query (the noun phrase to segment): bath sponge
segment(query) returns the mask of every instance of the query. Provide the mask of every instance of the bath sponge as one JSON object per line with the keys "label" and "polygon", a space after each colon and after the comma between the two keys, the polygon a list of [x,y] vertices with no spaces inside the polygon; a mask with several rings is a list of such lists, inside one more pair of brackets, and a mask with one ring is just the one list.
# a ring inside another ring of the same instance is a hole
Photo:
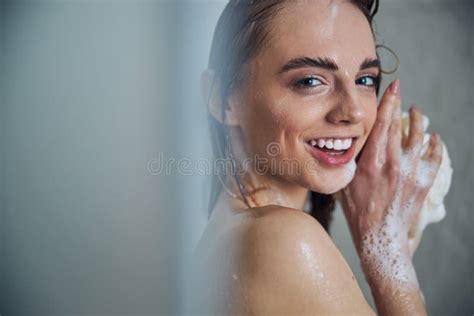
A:
{"label": "bath sponge", "polygon": [[[446,216],[446,211],[444,203],[444,199],[448,192],[451,184],[453,170],[451,166],[451,162],[446,145],[442,142],[443,151],[442,156],[442,162],[432,187],[431,187],[420,212],[416,220],[410,229],[410,236],[414,236],[413,239],[418,242],[426,226],[431,223],[435,223],[440,221]],[[409,128],[409,112],[402,112],[402,132],[405,138],[408,136]],[[428,148],[430,136],[427,132],[424,135],[423,144],[423,155]],[[429,119],[423,114],[423,123],[424,131],[426,132],[429,124]]]}

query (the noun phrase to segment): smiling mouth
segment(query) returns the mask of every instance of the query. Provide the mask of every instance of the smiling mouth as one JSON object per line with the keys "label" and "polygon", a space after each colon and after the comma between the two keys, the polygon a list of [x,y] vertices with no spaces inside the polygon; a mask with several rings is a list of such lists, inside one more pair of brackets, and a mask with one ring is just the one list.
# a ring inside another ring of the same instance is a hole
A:
{"label": "smiling mouth", "polygon": [[312,139],[307,141],[307,144],[312,147],[333,156],[342,155],[352,148],[355,143],[356,143],[357,137],[349,137],[345,138],[328,138]]}
{"label": "smiling mouth", "polygon": [[355,147],[356,141],[358,137],[347,137],[345,138],[336,138],[316,139],[312,139],[306,142],[306,146],[307,145],[312,156],[320,162],[327,167],[334,168],[345,166],[347,164],[354,158],[355,154]]}

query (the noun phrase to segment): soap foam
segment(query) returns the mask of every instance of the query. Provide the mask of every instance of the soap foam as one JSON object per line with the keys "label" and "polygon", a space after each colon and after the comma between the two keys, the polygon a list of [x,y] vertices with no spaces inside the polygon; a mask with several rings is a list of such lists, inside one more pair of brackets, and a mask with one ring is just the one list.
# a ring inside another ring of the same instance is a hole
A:
{"label": "soap foam", "polygon": [[356,171],[357,165],[355,161],[355,158],[353,158],[346,166],[346,176],[349,180],[348,184],[352,180],[354,176]]}
{"label": "soap foam", "polygon": [[[410,229],[410,236],[413,236],[412,247],[416,242],[420,240],[425,227],[429,224],[441,221],[446,216],[446,210],[444,204],[444,198],[447,194],[450,187],[453,170],[451,166],[451,160],[448,153],[446,145],[441,140],[442,150],[442,162],[431,187],[415,222]],[[436,163],[421,160],[420,171],[417,180],[417,186],[422,187],[426,187],[434,174],[436,167]],[[430,135],[426,131],[430,123],[429,118],[423,115],[423,129],[425,133],[423,138],[422,153],[425,156],[429,146]],[[402,112],[402,129],[403,137],[407,139],[409,132],[409,112]]]}
{"label": "soap foam", "polygon": [[[401,192],[398,191],[394,201],[389,209],[384,221],[381,227],[369,231],[363,236],[361,247],[362,253],[361,257],[363,266],[368,274],[375,280],[392,283],[397,283],[403,286],[412,286],[419,287],[415,271],[412,265],[410,258],[402,248],[403,242],[404,220],[397,216],[400,206]],[[403,208],[410,208],[409,202],[408,205],[404,205]]]}
{"label": "soap foam", "polygon": [[[413,163],[417,162],[416,180],[415,185],[419,188],[427,188],[432,182],[434,177],[436,177],[415,223],[410,230],[410,235],[415,235],[414,239],[408,239],[408,247],[412,249],[417,238],[421,238],[422,233],[427,224],[439,221],[444,217],[446,212],[443,202],[444,197],[448,192],[451,182],[452,171],[451,163],[446,147],[443,142],[443,158],[441,166],[436,175],[437,164],[418,158],[421,154],[426,154],[429,147],[430,134],[424,134],[423,143],[412,149],[401,154],[400,163],[400,177],[394,199],[385,215],[384,222],[381,227],[373,228],[362,237],[361,250],[361,259],[365,271],[375,279],[388,282],[396,282],[403,286],[411,286],[420,289],[416,274],[410,257],[407,253],[407,249],[403,249],[408,233],[409,225],[408,221],[415,211],[415,195],[402,205],[402,195],[403,185],[407,177],[413,176]],[[350,188],[346,187],[343,191],[346,197],[349,209],[354,212],[355,207]],[[402,132],[404,137],[408,137],[408,113],[404,112],[402,116]],[[385,163],[384,151],[378,151],[376,155],[376,164],[380,166]],[[429,124],[429,119],[423,115],[423,126],[425,131]],[[368,205],[368,213],[374,211],[374,201]],[[424,302],[423,292],[421,294]],[[386,139],[381,142],[385,143]]]}
{"label": "soap foam", "polygon": [[418,147],[402,154],[400,162],[400,175],[394,199],[390,205],[385,216],[382,226],[369,230],[362,238],[361,248],[363,265],[374,279],[389,282],[395,282],[404,286],[414,286],[419,289],[418,280],[409,255],[402,247],[408,234],[407,230],[409,219],[412,214],[415,210],[415,196],[410,197],[410,199],[402,204],[402,200],[403,186],[406,179],[410,174],[414,160],[414,155],[419,152],[420,148]]}
{"label": "soap foam", "polygon": [[423,160],[421,160],[418,165],[417,178],[416,185],[421,188],[425,188],[429,187],[432,183],[436,174],[437,166],[434,162],[430,162]]}

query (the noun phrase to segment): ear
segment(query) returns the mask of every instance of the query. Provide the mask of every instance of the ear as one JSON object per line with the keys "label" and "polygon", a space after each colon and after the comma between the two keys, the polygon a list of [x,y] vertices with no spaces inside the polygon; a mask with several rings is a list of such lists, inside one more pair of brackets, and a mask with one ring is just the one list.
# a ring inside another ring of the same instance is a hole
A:
{"label": "ear", "polygon": [[[226,125],[233,126],[239,125],[237,120],[236,105],[237,105],[232,96],[224,103],[221,96],[221,88],[214,71],[210,69],[206,69],[201,75],[201,93],[203,97],[208,110],[213,117],[221,123]],[[222,110],[223,105],[225,108],[225,121],[222,115],[223,115]]]}

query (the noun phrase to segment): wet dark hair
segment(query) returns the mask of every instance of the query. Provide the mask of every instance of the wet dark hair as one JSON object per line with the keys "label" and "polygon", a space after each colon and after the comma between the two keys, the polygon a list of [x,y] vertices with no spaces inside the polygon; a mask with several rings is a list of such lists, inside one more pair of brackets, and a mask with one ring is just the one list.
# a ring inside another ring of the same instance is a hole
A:
{"label": "wet dark hair", "polygon": [[[222,102],[221,111],[221,119],[225,116],[224,106],[232,92],[239,87],[245,75],[246,66],[250,61],[268,42],[270,36],[268,25],[289,0],[230,0],[219,18],[214,34],[209,60],[208,68],[214,72],[214,84],[219,85],[220,97]],[[223,124],[208,112],[208,118],[213,151],[214,159],[233,159],[228,137],[227,126]],[[327,195],[316,192],[311,192],[311,200],[312,204],[310,213],[325,229],[329,234],[329,228],[335,206],[335,201],[333,195]],[[379,0],[350,0],[364,15],[368,21],[374,36],[373,19],[377,12],[379,4]],[[223,187],[222,170],[214,170],[214,176],[211,186],[211,194],[209,204],[209,216]],[[236,172],[232,172],[239,187],[241,197],[249,207],[248,195]],[[376,82],[381,83],[381,71]],[[376,87],[377,96],[379,93],[379,83]]]}

